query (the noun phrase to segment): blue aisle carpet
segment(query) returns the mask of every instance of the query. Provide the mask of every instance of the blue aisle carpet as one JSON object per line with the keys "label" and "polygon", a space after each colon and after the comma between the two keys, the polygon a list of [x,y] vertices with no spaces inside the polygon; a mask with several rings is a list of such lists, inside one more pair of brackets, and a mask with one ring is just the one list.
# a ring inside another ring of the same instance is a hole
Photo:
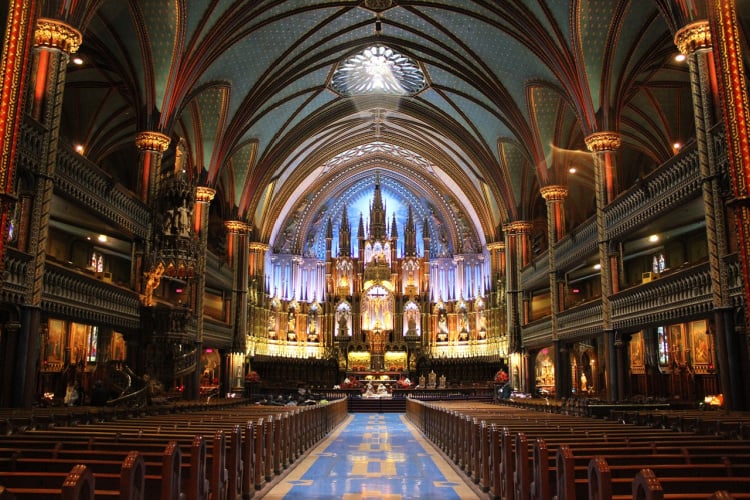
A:
{"label": "blue aisle carpet", "polygon": [[290,499],[305,498],[354,500],[359,499],[474,499],[479,498],[467,484],[400,414],[375,414],[359,413],[351,416],[349,422],[338,429],[308,455],[285,477],[280,480],[263,498],[272,499]]}

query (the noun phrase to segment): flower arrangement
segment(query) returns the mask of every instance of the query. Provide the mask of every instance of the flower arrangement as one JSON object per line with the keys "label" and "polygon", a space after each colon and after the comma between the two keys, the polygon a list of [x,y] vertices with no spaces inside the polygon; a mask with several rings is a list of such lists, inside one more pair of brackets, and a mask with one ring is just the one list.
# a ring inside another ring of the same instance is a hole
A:
{"label": "flower arrangement", "polygon": [[253,370],[249,372],[248,372],[245,378],[246,383],[247,382],[260,382],[261,379],[259,373]]}
{"label": "flower arrangement", "polygon": [[495,379],[494,377],[495,382],[500,383],[507,383],[508,381],[508,374],[502,369],[500,369],[495,375]]}

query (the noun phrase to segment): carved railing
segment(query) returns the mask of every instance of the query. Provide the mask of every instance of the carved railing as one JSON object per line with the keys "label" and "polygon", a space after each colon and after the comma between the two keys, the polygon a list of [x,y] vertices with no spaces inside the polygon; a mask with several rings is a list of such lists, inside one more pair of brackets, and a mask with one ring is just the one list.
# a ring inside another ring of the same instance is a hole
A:
{"label": "carved railing", "polygon": [[550,316],[546,316],[546,317],[539,319],[522,326],[522,334],[521,332],[524,347],[540,347],[543,345],[548,345],[551,341],[551,331],[552,325]]}
{"label": "carved railing", "polygon": [[[148,229],[151,216],[148,207],[126,189],[117,184],[115,180],[96,165],[77,153],[71,147],[59,142],[58,147],[54,184],[55,190],[128,232],[142,238],[148,237]],[[22,125],[19,146],[19,166],[35,172],[43,153],[45,145],[44,128],[37,122],[27,116]]]}
{"label": "carved railing", "polygon": [[693,143],[647,177],[637,185],[625,192],[604,209],[608,235],[614,240],[622,239],[630,232],[663,215],[686,201],[701,196],[701,180],[699,171],[697,147]]}
{"label": "carved railing", "polygon": [[547,250],[535,258],[534,261],[530,264],[521,270],[521,283],[523,283],[524,289],[530,290],[547,287],[549,286],[549,250]]}
{"label": "carved railing", "polygon": [[569,309],[558,314],[558,338],[570,339],[575,338],[590,337],[597,334],[602,331],[602,309],[601,300],[599,299]]}
{"label": "carved railing", "polygon": [[[704,263],[678,270],[651,282],[634,286],[611,297],[612,313],[612,329],[617,330],[631,330],[683,321],[691,317],[708,314],[714,309],[711,292],[711,286],[708,263]],[[558,316],[558,338],[570,341],[597,335],[602,332],[602,321],[601,300],[595,300],[561,312]],[[552,341],[550,317],[546,317],[521,327],[525,347],[547,345]],[[728,291],[732,307],[741,307],[743,300],[742,273],[741,264],[735,254],[727,258]]]}
{"label": "carved railing", "polygon": [[0,290],[0,294],[3,302],[17,304],[23,304],[27,291],[27,278],[32,259],[31,255],[19,251],[11,247],[6,247],[5,254],[3,258],[4,267],[2,288]]}
{"label": "carved railing", "polygon": [[187,375],[194,372],[197,368],[197,349],[193,349],[174,357],[173,362],[173,378],[176,379],[179,377]]}
{"label": "carved railing", "polygon": [[208,317],[204,317],[204,343],[214,345],[219,348],[223,347],[227,348],[231,348],[234,334],[234,330],[232,325],[218,321]]}
{"label": "carved railing", "polygon": [[122,229],[144,239],[149,236],[149,227],[151,216],[148,207],[104,172],[94,163],[87,160],[70,149],[62,148],[58,152],[55,176],[55,190],[64,194],[68,197]]}
{"label": "carved railing", "polygon": [[130,290],[103,281],[82,271],[78,271],[49,260],[45,264],[42,310],[61,316],[73,317],[92,324],[109,325],[117,329],[135,330],[141,327],[140,302],[138,294]]}
{"label": "carved railing", "polygon": [[[628,234],[656,219],[667,214],[673,209],[701,195],[701,179],[699,172],[697,147],[694,143],[687,146],[678,154],[665,163],[636,185],[624,192],[610,204],[604,208],[604,213],[608,235],[613,241],[626,239]],[[574,229],[554,246],[556,268],[562,272],[571,269],[584,260],[596,254],[598,237],[595,218],[592,217]],[[534,290],[548,287],[548,255],[544,252],[533,263],[522,270],[521,278],[524,290]],[[726,170],[727,155],[724,129],[720,125],[711,130],[712,145],[720,170]]]}
{"label": "carved railing", "polygon": [[154,307],[146,310],[150,312],[150,329],[159,340],[169,340],[184,344],[189,344],[196,340],[196,328],[197,322],[192,309],[185,307],[174,307],[170,304],[158,304]]}

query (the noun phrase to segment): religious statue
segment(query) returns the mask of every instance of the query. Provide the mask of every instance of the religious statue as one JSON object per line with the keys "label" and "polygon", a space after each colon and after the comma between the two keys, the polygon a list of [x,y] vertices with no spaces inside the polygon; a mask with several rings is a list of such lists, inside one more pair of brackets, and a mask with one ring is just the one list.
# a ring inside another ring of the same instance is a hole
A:
{"label": "religious statue", "polygon": [[428,382],[427,387],[433,389],[436,387],[437,383],[437,377],[434,371],[432,369],[428,375]]}

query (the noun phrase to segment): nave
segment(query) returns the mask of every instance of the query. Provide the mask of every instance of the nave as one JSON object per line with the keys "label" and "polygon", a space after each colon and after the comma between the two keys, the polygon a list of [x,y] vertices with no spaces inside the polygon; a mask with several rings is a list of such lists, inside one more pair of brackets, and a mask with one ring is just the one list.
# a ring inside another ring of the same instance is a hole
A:
{"label": "nave", "polygon": [[346,421],[286,474],[271,485],[266,493],[261,492],[261,497],[271,499],[314,498],[322,499],[339,498],[350,500],[359,499],[382,499],[389,500],[422,498],[463,499],[480,498],[475,492],[443,457],[408,421],[403,414],[358,413],[350,415]]}

